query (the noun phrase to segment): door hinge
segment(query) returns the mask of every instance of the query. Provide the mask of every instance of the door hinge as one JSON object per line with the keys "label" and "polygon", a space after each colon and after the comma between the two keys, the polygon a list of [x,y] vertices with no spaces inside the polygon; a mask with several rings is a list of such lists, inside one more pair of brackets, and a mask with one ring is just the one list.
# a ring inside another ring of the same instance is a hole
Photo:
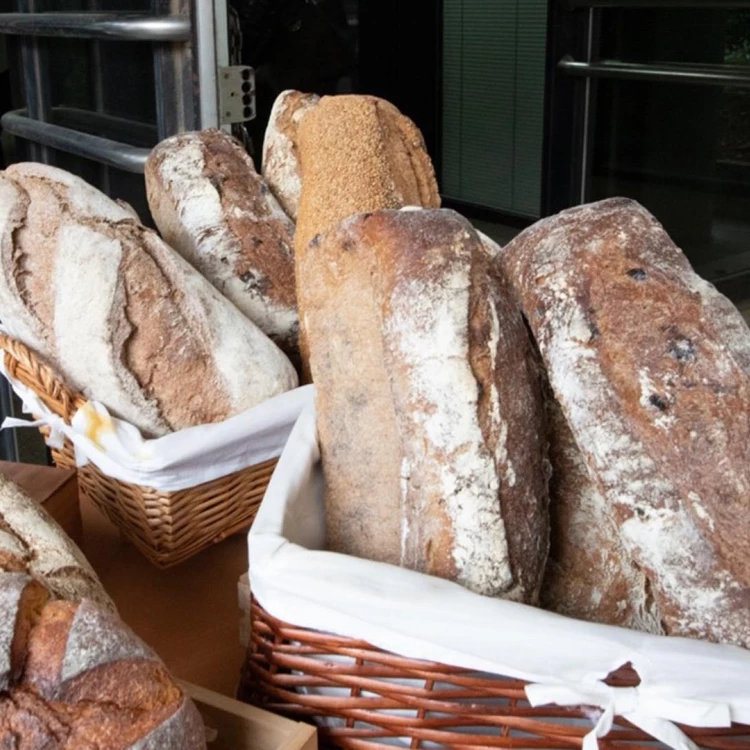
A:
{"label": "door hinge", "polygon": [[255,117],[256,111],[255,86],[255,73],[253,68],[248,66],[228,66],[219,68],[218,80],[219,84],[220,124],[224,125],[247,122]]}

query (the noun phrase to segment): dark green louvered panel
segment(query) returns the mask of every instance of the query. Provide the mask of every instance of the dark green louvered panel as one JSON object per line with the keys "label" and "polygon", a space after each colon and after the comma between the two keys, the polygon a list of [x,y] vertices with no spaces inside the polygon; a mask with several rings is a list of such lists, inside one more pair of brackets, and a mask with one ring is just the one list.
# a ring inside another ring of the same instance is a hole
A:
{"label": "dark green louvered panel", "polygon": [[444,0],[443,73],[442,190],[449,197],[514,213],[538,216],[540,204],[547,18],[547,0]]}

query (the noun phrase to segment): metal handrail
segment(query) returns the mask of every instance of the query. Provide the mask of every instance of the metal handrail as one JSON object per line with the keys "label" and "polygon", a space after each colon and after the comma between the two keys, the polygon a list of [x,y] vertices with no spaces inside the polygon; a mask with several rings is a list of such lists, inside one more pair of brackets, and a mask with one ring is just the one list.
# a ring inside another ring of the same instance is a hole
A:
{"label": "metal handrail", "polygon": [[585,77],[638,80],[662,82],[740,87],[750,87],[750,68],[727,65],[715,65],[693,66],[664,63],[652,64],[630,63],[611,60],[604,60],[590,63],[577,61],[567,55],[559,61],[558,68],[570,75]]}
{"label": "metal handrail", "polygon": [[570,8],[635,8],[666,9],[679,8],[683,9],[696,8],[714,9],[741,8],[750,8],[750,0],[565,0],[566,6]]}
{"label": "metal handrail", "polygon": [[0,126],[9,133],[43,145],[96,161],[128,172],[143,173],[150,149],[137,147],[46,122],[39,121],[25,115],[23,110],[16,110],[5,113],[0,120]]}
{"label": "metal handrail", "polygon": [[61,12],[49,13],[0,13],[0,33],[27,36],[72,37],[95,39],[161,42],[180,42],[189,40],[191,31],[189,18],[176,15],[157,15],[126,13],[102,13],[98,12],[68,13]]}

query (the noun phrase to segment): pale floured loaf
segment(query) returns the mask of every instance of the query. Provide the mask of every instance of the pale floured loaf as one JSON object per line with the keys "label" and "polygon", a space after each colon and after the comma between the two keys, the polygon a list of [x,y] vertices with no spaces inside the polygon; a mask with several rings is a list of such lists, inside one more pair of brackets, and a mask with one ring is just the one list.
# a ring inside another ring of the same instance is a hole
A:
{"label": "pale floured loaf", "polygon": [[320,99],[317,95],[288,90],[281,93],[274,102],[265,134],[263,147],[262,170],[263,177],[273,193],[287,214],[296,222],[302,186],[302,179],[298,143],[298,130],[301,119],[310,109],[316,106]]}
{"label": "pale floured loaf", "polygon": [[115,608],[104,590],[95,573],[81,552],[52,518],[11,481],[0,476],[0,575],[4,572],[24,573],[42,582],[50,591],[55,598],[76,601],[88,598],[111,610]]}
{"label": "pale floured loaf", "polygon": [[[12,240],[3,245],[3,268],[10,267],[18,280],[15,287],[5,286],[36,324],[40,333],[30,340],[18,336],[39,352],[69,384],[141,429],[147,435],[156,435],[198,424],[220,421],[297,385],[296,372],[284,354],[251,322],[154,233],[136,222],[131,214],[78,178],[54,168],[35,164],[17,164],[3,174],[29,201]],[[12,308],[0,310],[3,320],[13,314]]]}
{"label": "pale floured loaf", "polygon": [[618,526],[620,538],[633,563],[646,573],[666,632],[750,646],[750,589],[747,585],[749,496],[745,491],[749,468],[746,458],[748,439],[750,334],[736,309],[695,273],[655,219],[639,205],[626,199],[613,199],[563,212],[528,229],[507,246],[501,258],[535,336],[556,397],[606,505],[604,511]]}
{"label": "pale floured loaf", "polygon": [[163,141],[154,148],[147,161],[145,175],[150,210],[163,239],[204,275],[213,285],[286,352],[296,358],[298,347],[298,328],[294,276],[293,240],[294,226],[255,169],[253,162],[240,143],[221,130],[213,129],[176,135]]}
{"label": "pale floured loaf", "polygon": [[396,564],[459,582],[475,592],[523,601],[536,600],[547,553],[548,535],[545,445],[539,381],[522,319],[469,224],[452,211],[383,211],[353,217],[315,240],[300,265],[309,337],[311,369],[316,386],[320,441],[326,486],[326,510],[329,549]]}

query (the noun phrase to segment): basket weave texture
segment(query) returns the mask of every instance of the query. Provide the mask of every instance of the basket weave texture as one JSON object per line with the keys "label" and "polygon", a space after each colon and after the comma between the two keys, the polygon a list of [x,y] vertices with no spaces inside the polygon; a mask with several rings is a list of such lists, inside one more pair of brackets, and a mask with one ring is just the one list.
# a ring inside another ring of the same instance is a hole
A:
{"label": "basket weave texture", "polygon": [[[381,650],[365,642],[304,629],[272,618],[253,598],[251,605],[251,635],[238,693],[241,700],[293,718],[318,724],[321,746],[361,750],[383,750],[384,745],[418,748],[440,747],[461,750],[492,748],[542,748],[546,750],[580,748],[599,709],[583,707],[531,707],[525,698],[525,682],[398,656]],[[750,748],[750,727],[737,725],[722,729],[681,727],[702,749],[737,750]],[[609,734],[598,742],[601,750],[651,750],[662,745],[620,717]],[[638,684],[637,674],[627,666],[610,675],[606,682],[615,687],[632,687]]]}
{"label": "basket weave texture", "polygon": [[[209,546],[251,525],[264,494],[277,460],[273,459],[192,488],[171,492],[165,492],[143,486],[126,483],[107,476],[91,463],[77,469],[79,487],[119,529],[124,537],[134,544],[151,563],[160,568],[170,567],[184,561]],[[9,375],[33,391],[48,408],[69,424],[76,412],[86,401],[82,395],[69,388],[23,344],[0,333],[0,347],[4,352],[4,362]],[[76,469],[73,445],[66,438],[62,449],[52,449],[53,460],[59,468]],[[46,437],[49,429],[41,428]]]}

